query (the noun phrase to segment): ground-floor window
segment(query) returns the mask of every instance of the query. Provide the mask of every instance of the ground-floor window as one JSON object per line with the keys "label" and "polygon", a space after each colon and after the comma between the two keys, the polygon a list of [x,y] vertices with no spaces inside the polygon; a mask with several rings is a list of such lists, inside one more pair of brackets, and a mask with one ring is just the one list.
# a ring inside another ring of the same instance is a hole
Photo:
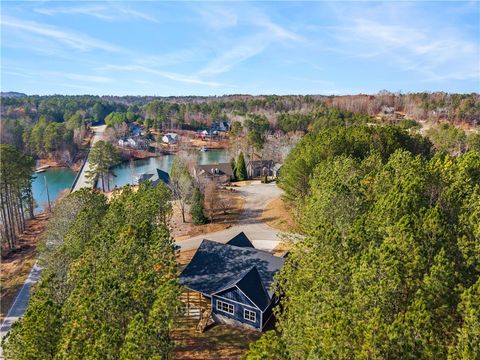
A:
{"label": "ground-floor window", "polygon": [[256,313],[253,311],[247,310],[249,309],[244,309],[244,319],[248,320],[252,322],[256,322]]}
{"label": "ground-floor window", "polygon": [[217,299],[216,306],[217,310],[228,313],[233,315],[234,313],[234,305],[229,304],[225,302],[218,300]]}

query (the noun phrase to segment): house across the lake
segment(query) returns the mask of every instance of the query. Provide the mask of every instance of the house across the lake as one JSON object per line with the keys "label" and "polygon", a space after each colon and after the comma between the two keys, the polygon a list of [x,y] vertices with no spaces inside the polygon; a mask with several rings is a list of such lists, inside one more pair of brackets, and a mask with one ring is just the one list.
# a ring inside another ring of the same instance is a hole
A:
{"label": "house across the lake", "polygon": [[223,323],[251,328],[261,331],[272,317],[272,309],[278,302],[277,296],[273,293],[272,288],[275,273],[279,271],[284,264],[285,258],[275,256],[266,251],[256,249],[244,233],[241,233],[225,244],[204,239],[191,261],[181,274],[179,278],[180,283],[193,293],[188,296],[193,298],[195,293],[203,299],[206,309],[202,309],[202,313],[212,317],[214,322]]}
{"label": "house across the lake", "polygon": [[234,180],[234,175],[231,163],[218,163],[216,164],[202,165],[198,165],[194,167],[194,176],[197,178],[205,177],[217,182],[222,183],[227,183]]}
{"label": "house across the lake", "polygon": [[177,143],[178,139],[178,134],[174,133],[166,133],[164,136],[163,134],[162,141],[165,143],[170,145],[175,144]]}

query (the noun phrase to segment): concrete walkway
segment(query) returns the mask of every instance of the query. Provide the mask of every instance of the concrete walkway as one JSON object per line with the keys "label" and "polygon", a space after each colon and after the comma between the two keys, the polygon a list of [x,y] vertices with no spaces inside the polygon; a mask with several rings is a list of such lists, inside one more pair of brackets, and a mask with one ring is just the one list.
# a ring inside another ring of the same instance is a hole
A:
{"label": "concrete walkway", "polygon": [[[28,305],[30,297],[30,291],[32,286],[38,281],[40,277],[41,269],[36,263],[32,269],[30,273],[18,294],[8,313],[1,326],[0,335],[0,342],[10,329],[13,323],[19,319],[24,313]],[[0,358],[3,358],[3,351],[0,345]]]}
{"label": "concrete walkway", "polygon": [[279,231],[268,226],[261,221],[261,216],[264,209],[270,201],[280,196],[282,192],[274,183],[268,184],[263,184],[259,181],[253,181],[250,185],[242,187],[233,187],[245,200],[245,205],[238,224],[228,229],[212,233],[205,234],[193,237],[189,239],[176,242],[181,251],[197,249],[203,239],[208,239],[214,241],[225,243],[242,231],[249,237],[255,247],[264,250],[272,251],[282,240],[278,237]]}
{"label": "concrete walkway", "polygon": [[[82,188],[87,187],[92,188],[93,186],[86,176],[87,173],[90,169],[90,163],[88,157],[87,158],[84,165],[82,168],[74,187],[73,186],[72,192],[76,191]],[[107,125],[101,125],[99,126],[92,127],[94,134],[92,141],[91,148],[97,142],[103,138],[103,135]]]}

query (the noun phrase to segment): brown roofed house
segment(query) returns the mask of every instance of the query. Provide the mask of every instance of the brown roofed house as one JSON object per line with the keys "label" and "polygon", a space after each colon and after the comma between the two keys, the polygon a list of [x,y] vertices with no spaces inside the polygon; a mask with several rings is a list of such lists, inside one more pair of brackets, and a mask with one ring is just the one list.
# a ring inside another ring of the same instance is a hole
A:
{"label": "brown roofed house", "polygon": [[198,178],[205,177],[220,183],[227,183],[234,180],[234,176],[232,168],[230,163],[216,163],[218,164],[198,165],[194,168],[194,176]]}

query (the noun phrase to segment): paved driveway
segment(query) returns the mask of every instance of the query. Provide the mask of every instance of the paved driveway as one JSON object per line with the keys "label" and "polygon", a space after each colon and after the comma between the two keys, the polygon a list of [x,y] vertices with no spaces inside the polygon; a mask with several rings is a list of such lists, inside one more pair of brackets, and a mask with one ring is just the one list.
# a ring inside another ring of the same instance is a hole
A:
{"label": "paved driveway", "polygon": [[270,201],[280,196],[282,192],[275,183],[263,184],[259,181],[253,181],[250,185],[242,187],[233,187],[245,200],[244,209],[240,217],[238,224],[228,229],[212,233],[196,236],[186,240],[177,241],[176,244],[183,250],[189,250],[196,249],[200,244],[203,239],[207,239],[224,243],[242,231],[248,236],[256,248],[267,250],[272,250],[280,241],[277,235],[279,231],[268,226],[261,221],[261,217],[263,210]]}

